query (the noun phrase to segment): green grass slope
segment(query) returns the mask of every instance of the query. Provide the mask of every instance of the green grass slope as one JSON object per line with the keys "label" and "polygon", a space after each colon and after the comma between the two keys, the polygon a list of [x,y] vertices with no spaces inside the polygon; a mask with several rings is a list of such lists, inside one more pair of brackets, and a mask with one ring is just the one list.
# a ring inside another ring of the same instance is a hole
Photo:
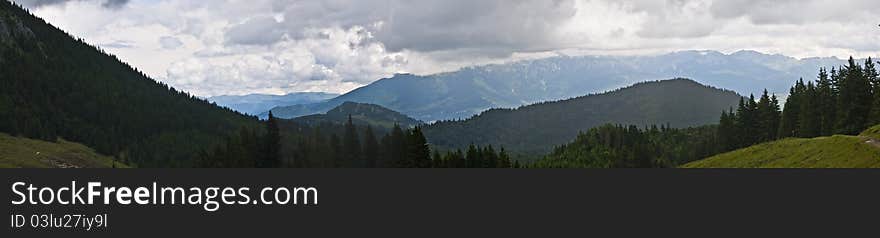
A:
{"label": "green grass slope", "polygon": [[839,135],[807,139],[797,138],[791,138],[757,145],[690,163],[681,167],[686,168],[880,168],[880,139],[880,125],[867,130],[859,136],[847,136]]}
{"label": "green grass slope", "polygon": [[[112,157],[98,154],[92,149],[81,144],[60,140],[56,143],[10,136],[6,134],[0,133],[0,168],[109,168],[113,166],[113,161]],[[127,167],[117,162],[116,167]]]}

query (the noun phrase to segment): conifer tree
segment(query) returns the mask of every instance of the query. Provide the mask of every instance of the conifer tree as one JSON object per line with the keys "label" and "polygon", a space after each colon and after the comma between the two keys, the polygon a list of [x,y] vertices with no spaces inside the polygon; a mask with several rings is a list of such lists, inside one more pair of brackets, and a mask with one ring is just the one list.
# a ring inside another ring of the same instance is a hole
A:
{"label": "conifer tree", "polygon": [[867,120],[867,127],[875,125],[880,124],[880,77],[874,63],[873,59],[870,57],[866,60],[864,70],[864,74],[866,78],[871,85],[872,101],[871,108]]}
{"label": "conifer tree", "polygon": [[836,111],[837,97],[834,83],[829,77],[828,73],[824,68],[820,68],[816,86],[818,100],[816,103],[818,104],[819,124],[819,135],[826,136],[833,134],[836,121]]}
{"label": "conifer tree", "polygon": [[511,168],[512,166],[510,157],[507,152],[506,152],[504,147],[501,147],[498,157],[499,162],[497,167],[502,168]]}
{"label": "conifer tree", "polygon": [[775,96],[771,97],[766,89],[765,89],[757,104],[757,113],[759,125],[756,129],[759,135],[756,142],[764,142],[776,139],[778,130],[779,112],[778,102],[775,98]]}
{"label": "conifer tree", "polygon": [[804,84],[803,79],[801,79],[790,89],[790,93],[788,99],[785,104],[780,123],[780,128],[777,136],[781,138],[790,137],[794,137],[799,134],[798,130],[800,117],[801,103],[806,86]]}
{"label": "conifer tree", "polygon": [[407,137],[406,133],[396,123],[389,135],[388,141],[385,147],[387,151],[388,155],[387,155],[391,162],[393,167],[407,168],[408,167],[415,167],[407,157],[408,153],[407,144]]}
{"label": "conifer tree", "polygon": [[344,162],[344,155],[342,152],[343,146],[341,140],[335,133],[330,136],[329,146],[329,150],[328,152],[329,156],[323,159],[331,161],[331,167],[343,167],[344,165],[343,160]]}
{"label": "conifer tree", "polygon": [[[726,151],[734,150],[738,148],[737,141],[738,136],[736,124],[735,119],[735,114],[732,108],[728,111],[722,111],[721,117],[719,123],[718,130],[718,134],[720,147]],[[657,134],[660,132],[656,131],[656,125],[651,132],[653,134]]]}
{"label": "conifer tree", "polygon": [[280,156],[281,138],[277,120],[274,116],[270,110],[266,123],[266,127],[267,133],[264,138],[264,148],[262,159],[257,165],[257,167],[264,168],[276,168],[280,166],[280,162],[281,160]]}
{"label": "conifer tree", "polygon": [[420,168],[427,168],[431,167],[430,149],[426,139],[423,134],[420,127],[416,127],[410,131],[407,141],[407,148],[408,152],[407,155],[409,162],[406,162],[408,166]]}
{"label": "conifer tree", "polygon": [[379,150],[380,146],[375,136],[371,126],[368,125],[365,130],[364,134],[364,139],[363,156],[365,163],[365,167],[369,168],[373,168],[377,167],[377,163],[379,154]]}
{"label": "conifer tree", "polygon": [[345,129],[343,137],[343,145],[342,156],[343,160],[342,165],[344,167],[364,167],[360,156],[362,154],[359,136],[356,127],[353,123],[351,115],[349,115],[347,121],[345,125]]}
{"label": "conifer tree", "polygon": [[848,134],[852,135],[857,134],[868,127],[868,116],[873,99],[871,92],[871,86],[864,74],[861,66],[855,63],[854,59],[850,57],[848,65],[840,70],[840,92],[838,101],[839,117],[837,124],[837,132],[843,134]]}
{"label": "conifer tree", "polygon": [[821,129],[821,119],[818,111],[820,107],[818,101],[819,103],[818,93],[816,88],[812,82],[808,82],[802,93],[799,97],[800,108],[798,117],[797,134],[794,136],[805,138],[817,137],[820,133]]}

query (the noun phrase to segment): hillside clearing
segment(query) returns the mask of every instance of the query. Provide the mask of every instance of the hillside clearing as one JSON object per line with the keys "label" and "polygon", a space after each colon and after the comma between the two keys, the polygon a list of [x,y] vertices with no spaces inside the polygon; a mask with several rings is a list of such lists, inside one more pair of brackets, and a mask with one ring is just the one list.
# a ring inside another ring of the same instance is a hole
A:
{"label": "hillside clearing", "polygon": [[[0,168],[108,168],[113,167],[113,161],[112,157],[98,154],[92,149],[83,145],[59,139],[57,143],[10,136],[6,134],[0,133]],[[117,162],[115,167],[127,167]]]}

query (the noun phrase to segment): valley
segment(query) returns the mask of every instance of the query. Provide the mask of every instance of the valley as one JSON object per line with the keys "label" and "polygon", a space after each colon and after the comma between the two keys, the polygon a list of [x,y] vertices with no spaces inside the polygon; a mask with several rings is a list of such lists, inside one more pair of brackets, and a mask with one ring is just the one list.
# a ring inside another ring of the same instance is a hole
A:
{"label": "valley", "polygon": [[561,56],[499,64],[466,67],[456,71],[429,75],[400,74],[376,81],[341,95],[320,93],[199,97],[152,78],[101,48],[61,30],[12,3],[4,1],[0,6],[0,97],[0,167],[58,168],[193,168],[555,168],[798,167],[876,167],[877,149],[880,119],[880,80],[873,59],[795,58],[744,50],[728,54],[712,51],[683,51],[657,55],[627,56]]}

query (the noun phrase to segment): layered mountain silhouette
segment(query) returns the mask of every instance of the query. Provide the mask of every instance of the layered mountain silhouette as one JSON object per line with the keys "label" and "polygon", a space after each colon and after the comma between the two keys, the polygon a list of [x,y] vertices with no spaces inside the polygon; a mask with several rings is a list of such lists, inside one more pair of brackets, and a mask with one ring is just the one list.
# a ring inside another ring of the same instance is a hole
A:
{"label": "layered mountain silhouette", "polygon": [[844,61],[834,58],[814,58],[798,59],[781,55],[772,55],[751,51],[741,51],[729,54],[712,51],[685,51],[654,56],[605,56],[557,57],[504,64],[464,68],[454,72],[423,76],[408,74],[400,74],[378,81],[325,102],[278,107],[272,110],[278,117],[289,118],[326,112],[347,101],[377,104],[402,113],[423,121],[431,121],[468,118],[490,108],[511,108],[546,101],[568,98],[615,89],[643,81],[660,80],[680,77],[693,79],[700,83],[733,90],[743,95],[758,94],[765,88],[783,98],[787,94],[789,85],[799,78],[813,79],[821,66],[828,67],[842,65]]}
{"label": "layered mountain silhouette", "polygon": [[227,107],[239,112],[251,115],[259,115],[266,112],[274,107],[291,105],[315,103],[324,101],[339,96],[339,94],[326,93],[320,92],[303,92],[299,93],[292,93],[284,95],[253,94],[243,95],[228,95],[216,96],[207,98],[208,101],[213,102],[221,106]]}
{"label": "layered mountain silhouette", "polygon": [[422,129],[431,144],[439,148],[448,149],[465,148],[471,144],[502,146],[512,152],[529,155],[538,155],[547,153],[555,146],[567,143],[574,139],[579,132],[608,123],[630,125],[665,125],[678,128],[704,125],[717,123],[721,112],[737,105],[741,96],[734,92],[706,86],[689,79],[674,79],[641,83],[605,93],[589,95],[571,99],[536,104],[515,109],[495,109],[484,112],[477,116],[463,121],[441,121]]}
{"label": "layered mountain silhouette", "polygon": [[318,114],[300,117],[292,119],[292,121],[307,125],[314,126],[323,123],[329,123],[343,125],[350,117],[354,125],[368,125],[387,129],[391,129],[396,124],[403,128],[410,128],[423,123],[398,112],[373,104],[367,104],[350,102],[346,102],[341,105],[331,110],[324,114]]}

